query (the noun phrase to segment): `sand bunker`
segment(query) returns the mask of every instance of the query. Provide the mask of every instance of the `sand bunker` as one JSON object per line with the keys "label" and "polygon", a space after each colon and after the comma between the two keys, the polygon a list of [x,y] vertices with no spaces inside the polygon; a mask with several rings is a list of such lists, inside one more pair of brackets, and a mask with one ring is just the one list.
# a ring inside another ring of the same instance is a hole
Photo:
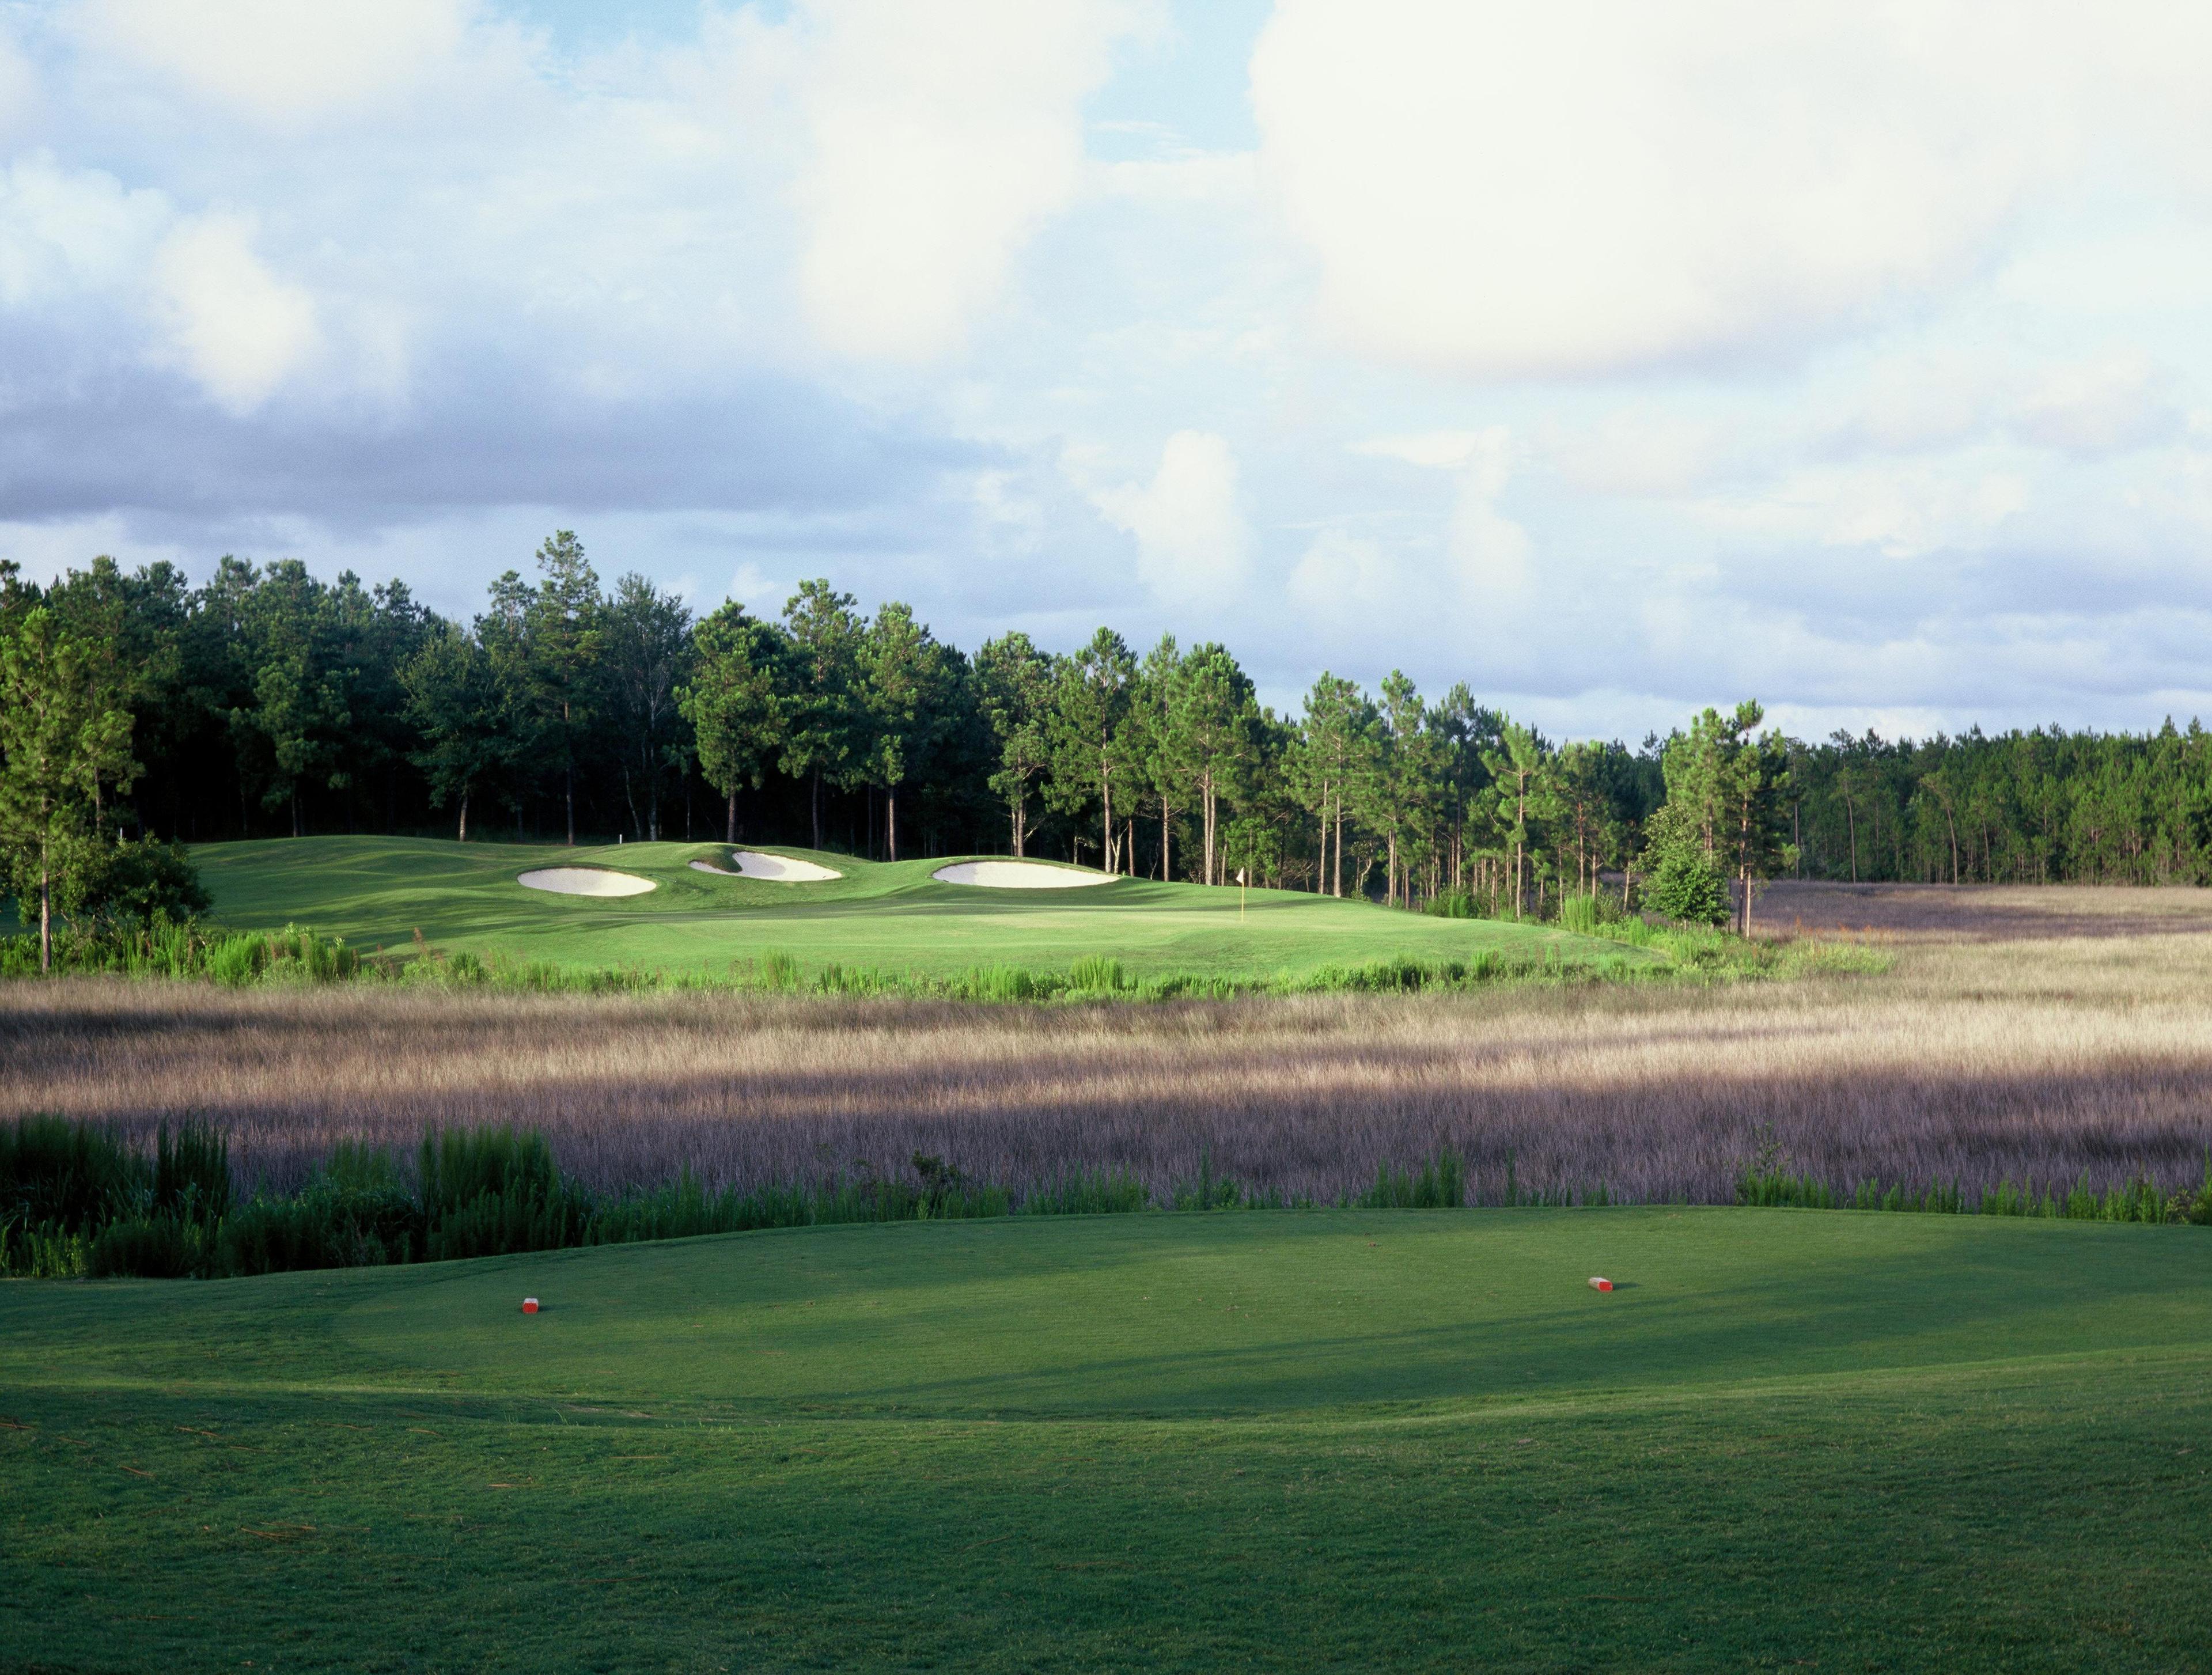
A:
{"label": "sand bunker", "polygon": [[690,863],[691,869],[725,877],[741,877],[778,882],[816,882],[841,878],[842,873],[811,862],[754,852],[734,851],[731,857],[736,864],[734,871],[697,859]]}
{"label": "sand bunker", "polygon": [[1085,887],[1113,882],[1116,875],[1018,860],[988,860],[954,864],[937,870],[931,877],[946,883],[996,889],[1045,889]]}
{"label": "sand bunker", "polygon": [[527,888],[560,894],[593,897],[623,897],[643,894],[658,888],[654,881],[606,869],[580,867],[560,867],[527,871],[518,876],[518,883]]}

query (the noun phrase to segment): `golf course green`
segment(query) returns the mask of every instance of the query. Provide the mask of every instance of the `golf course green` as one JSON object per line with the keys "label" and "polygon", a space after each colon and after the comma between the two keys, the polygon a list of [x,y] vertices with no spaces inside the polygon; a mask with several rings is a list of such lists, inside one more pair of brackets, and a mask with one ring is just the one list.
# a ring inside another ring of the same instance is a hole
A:
{"label": "golf course green", "polygon": [[[1243,889],[1121,878],[1075,889],[1007,889],[939,883],[932,875],[959,857],[884,864],[787,847],[758,852],[811,862],[842,875],[820,883],[782,883],[699,871],[690,863],[728,866],[728,847],[670,842],[577,848],[374,837],[318,837],[203,845],[191,851],[222,924],[248,931],[300,925],[368,949],[412,952],[416,933],[437,950],[575,968],[631,966],[714,976],[775,950],[812,970],[826,965],[942,976],[995,964],[1059,972],[1087,956],[1117,958],[1133,980],[1172,975],[1252,980],[1402,957],[1437,963],[1492,955],[1514,961],[1633,963],[1655,957],[1643,951],[1533,925],[1433,918],[1301,892]],[[603,868],[652,882],[651,892],[616,898],[552,894],[518,883],[521,873],[548,868]]]}
{"label": "golf course green", "polygon": [[228,1282],[0,1284],[0,1667],[11,1670],[1606,1669],[2166,1670],[2202,1666],[2212,1625],[2212,1238],[2202,1229],[1964,1217],[1654,1207],[1626,1210],[1255,1212],[871,1224]]}

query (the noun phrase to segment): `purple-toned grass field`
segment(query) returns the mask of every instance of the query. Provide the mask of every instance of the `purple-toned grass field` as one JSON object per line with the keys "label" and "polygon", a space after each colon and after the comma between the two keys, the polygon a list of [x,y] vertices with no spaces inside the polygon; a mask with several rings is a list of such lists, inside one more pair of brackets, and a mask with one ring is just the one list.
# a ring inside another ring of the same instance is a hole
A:
{"label": "purple-toned grass field", "polygon": [[1741,1168],[1759,1156],[1832,1181],[2112,1183],[2145,1174],[2171,1190],[2202,1180],[2212,1116],[2212,891],[1778,887],[1761,901],[1766,927],[1873,937],[1897,956],[1887,974],[1703,986],[1508,988],[1471,996],[1276,999],[1194,1004],[1036,1008],[753,997],[536,998],[348,988],[231,991],[188,985],[21,982],[0,990],[5,1116],[42,1109],[107,1120],[138,1134],[187,1118],[227,1127],[245,1179],[295,1183],[345,1138],[411,1150],[428,1126],[515,1123],[544,1130],[563,1165],[599,1187],[658,1184],[687,1165],[717,1186],[811,1178],[856,1163],[899,1173],[916,1150],[940,1155],[973,1177],[1019,1187],[1075,1169],[1130,1169],[1158,1191],[1211,1166],[1255,1187],[1329,1199],[1449,1146],[1467,1158],[1474,1196],[1500,1199],[1510,1164],[1522,1191],[1726,1201]]}

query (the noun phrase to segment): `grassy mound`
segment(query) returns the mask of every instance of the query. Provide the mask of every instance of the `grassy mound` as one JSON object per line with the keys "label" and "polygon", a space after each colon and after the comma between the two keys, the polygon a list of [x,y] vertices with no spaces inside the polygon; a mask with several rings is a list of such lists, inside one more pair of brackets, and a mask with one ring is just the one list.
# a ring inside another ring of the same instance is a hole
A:
{"label": "grassy mound", "polygon": [[1334,1212],[913,1223],[750,1235],[475,1262],[215,1283],[0,1286],[0,1654],[58,1667],[1201,1669],[1745,1667],[2159,1669],[2191,1666],[2212,1628],[2203,1437],[2212,1409],[2212,1240],[2201,1230],[1961,1218],[1655,1209],[1612,1211]]}
{"label": "grassy mound", "polygon": [[[1125,879],[1082,890],[995,890],[942,883],[930,877],[948,858],[884,864],[800,850],[766,850],[839,868],[839,879],[795,883],[719,876],[692,869],[695,859],[727,865],[726,846],[665,843],[576,849],[359,836],[206,845],[192,851],[222,923],[244,929],[306,925],[362,949],[412,950],[416,933],[440,950],[570,967],[639,966],[713,975],[771,954],[789,956],[810,970],[829,965],[945,976],[991,965],[1062,972],[1084,957],[1116,959],[1132,980],[1170,975],[1250,979],[1385,960],[1465,961],[1489,955],[1525,962],[1649,960],[1646,953],[1541,926],[1431,918],[1297,892],[1220,889]],[[651,894],[615,900],[562,896],[524,889],[514,881],[524,870],[563,865],[608,867],[654,881]]]}

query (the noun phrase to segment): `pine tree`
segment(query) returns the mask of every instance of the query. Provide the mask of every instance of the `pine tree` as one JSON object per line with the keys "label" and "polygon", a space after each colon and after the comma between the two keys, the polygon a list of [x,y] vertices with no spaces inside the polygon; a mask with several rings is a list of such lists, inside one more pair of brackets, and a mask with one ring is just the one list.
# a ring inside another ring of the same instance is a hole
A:
{"label": "pine tree", "polygon": [[1062,813],[1079,814],[1095,799],[1100,815],[1102,869],[1112,873],[1121,870],[1120,839],[1115,828],[1115,802],[1130,774],[1132,740],[1126,736],[1125,725],[1136,677],[1136,663],[1126,643],[1110,629],[1101,628],[1084,648],[1060,665],[1054,695],[1050,729],[1054,754],[1051,798]]}
{"label": "pine tree", "polygon": [[835,591],[825,578],[804,582],[785,606],[785,628],[793,652],[786,665],[792,681],[782,699],[787,721],[780,766],[784,773],[809,782],[812,847],[822,847],[822,795],[825,784],[844,786],[864,748],[860,659],[865,626],[854,610],[854,596]]}
{"label": "pine tree", "polygon": [[732,601],[698,622],[694,628],[691,677],[677,695],[680,713],[691,724],[702,774],[726,799],[726,842],[734,846],[738,838],[738,793],[744,783],[757,789],[786,737],[785,673],[790,647],[775,627],[749,616],[741,605]]}
{"label": "pine tree", "polygon": [[132,720],[118,689],[102,675],[98,651],[65,631],[49,608],[30,608],[0,646],[0,844],[12,890],[25,911],[36,901],[42,971],[52,969],[52,917],[73,911],[98,880],[101,862],[95,818],[103,784],[126,794],[139,770],[131,754]]}
{"label": "pine tree", "polygon": [[408,714],[422,732],[422,744],[411,758],[425,774],[435,807],[458,803],[458,841],[468,841],[471,798],[479,786],[510,763],[512,713],[520,695],[501,680],[500,667],[477,639],[449,623],[442,623],[401,669],[399,677],[407,695]]}
{"label": "pine tree", "polygon": [[1016,632],[986,643],[976,654],[974,683],[997,750],[998,768],[989,776],[988,786],[1007,807],[1012,851],[1018,858],[1025,855],[1030,828],[1028,799],[1050,768],[1049,715],[1056,673],[1054,659],[1034,646],[1027,635]]}
{"label": "pine tree", "polygon": [[576,842],[575,792],[577,770],[596,722],[604,684],[600,677],[604,604],[597,576],[574,532],[561,530],[542,544],[536,558],[542,577],[525,610],[526,667],[538,738],[551,748],[560,772],[567,844]]}

